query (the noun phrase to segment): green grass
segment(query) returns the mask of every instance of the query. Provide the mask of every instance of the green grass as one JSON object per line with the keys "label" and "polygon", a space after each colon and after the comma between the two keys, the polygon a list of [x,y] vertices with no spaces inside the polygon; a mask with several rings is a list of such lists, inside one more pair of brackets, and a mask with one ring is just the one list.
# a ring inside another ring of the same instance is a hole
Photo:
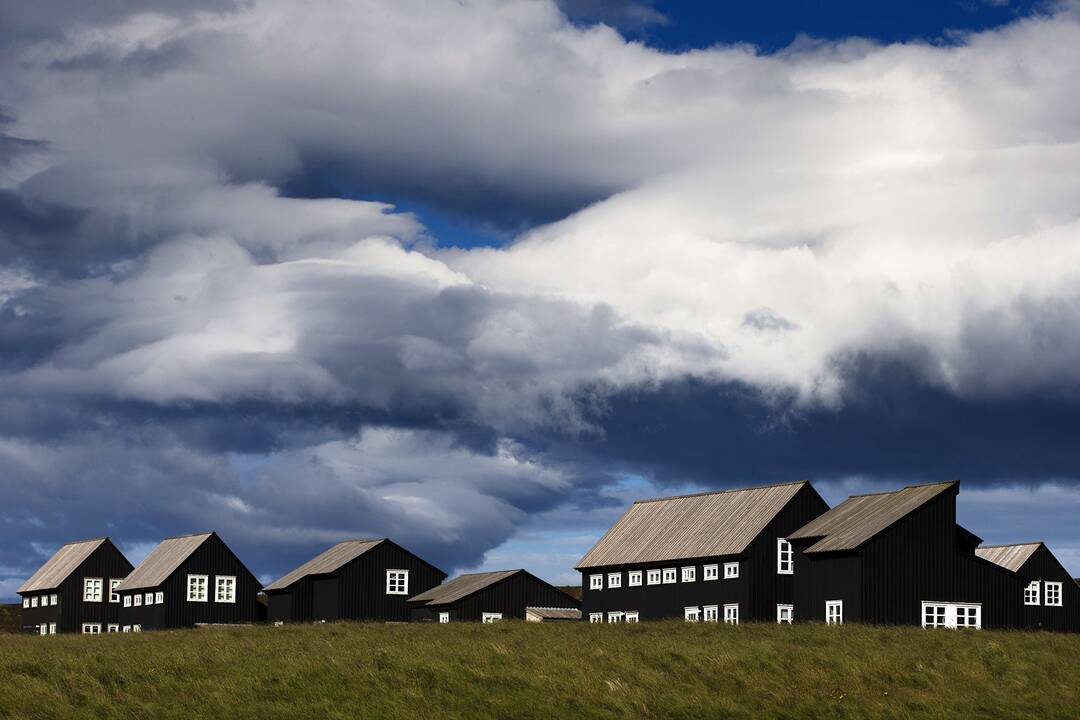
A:
{"label": "green grass", "polygon": [[21,604],[4,604],[0,606],[0,633],[15,632],[19,632],[21,628]]}
{"label": "green grass", "polygon": [[331,718],[1037,718],[1080,718],[1080,636],[1044,633],[947,631],[849,626],[747,624],[739,627],[671,622],[632,625],[538,624],[507,622],[499,624],[359,624],[221,629],[83,637],[0,636],[0,717],[7,718]]}

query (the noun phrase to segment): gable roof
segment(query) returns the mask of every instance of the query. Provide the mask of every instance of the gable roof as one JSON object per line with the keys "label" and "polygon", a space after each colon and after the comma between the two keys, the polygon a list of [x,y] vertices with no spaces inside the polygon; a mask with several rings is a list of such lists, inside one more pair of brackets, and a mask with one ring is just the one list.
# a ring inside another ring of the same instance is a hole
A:
{"label": "gable roof", "polygon": [[636,501],[576,565],[577,569],[615,565],[667,561],[681,559],[741,554],[799,491],[810,484],[805,481]]}
{"label": "gable roof", "polygon": [[119,591],[157,587],[167,580],[171,574],[208,539],[212,536],[213,532],[208,532],[168,538],[159,543],[140,565],[133,570],[117,589]]}
{"label": "gable roof", "polygon": [[59,548],[54,555],[39,568],[16,592],[25,593],[56,589],[94,552],[109,539],[104,537],[98,539],[68,543]]}
{"label": "gable roof", "polygon": [[1017,572],[1043,543],[1038,541],[1033,543],[1013,544],[986,546],[980,547],[975,549],[976,556],[994,563],[1013,572]]}
{"label": "gable roof", "polygon": [[526,607],[526,614],[534,616],[542,619],[561,620],[581,620],[582,616],[581,610],[577,608],[560,608],[538,607]]}
{"label": "gable roof", "polygon": [[788,536],[789,540],[821,538],[803,551],[808,553],[853,550],[948,490],[959,486],[956,481],[940,483],[908,486],[896,491],[872,494],[854,495]]}
{"label": "gable roof", "polygon": [[265,587],[263,591],[272,591],[285,589],[306,576],[332,573],[387,540],[383,539],[368,539],[348,540],[338,543]]}
{"label": "gable roof", "polygon": [[450,604],[495,584],[525,570],[519,569],[511,570],[466,574],[457,577],[443,584],[430,589],[409,599],[408,603],[419,603],[430,606]]}

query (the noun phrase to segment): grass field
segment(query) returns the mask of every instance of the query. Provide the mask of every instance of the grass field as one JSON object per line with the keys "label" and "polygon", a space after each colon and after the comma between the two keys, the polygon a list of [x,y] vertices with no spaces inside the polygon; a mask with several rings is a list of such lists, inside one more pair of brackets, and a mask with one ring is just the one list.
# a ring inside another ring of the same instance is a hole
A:
{"label": "grass field", "polygon": [[29,718],[491,718],[1080,718],[1080,636],[1040,633],[931,631],[861,627],[690,624],[671,622],[633,625],[535,624],[508,622],[500,624],[399,625],[359,624],[195,630],[129,635],[35,637],[0,635],[0,718]]}
{"label": "grass field", "polygon": [[15,604],[0,604],[0,633],[19,632],[21,625],[21,605]]}

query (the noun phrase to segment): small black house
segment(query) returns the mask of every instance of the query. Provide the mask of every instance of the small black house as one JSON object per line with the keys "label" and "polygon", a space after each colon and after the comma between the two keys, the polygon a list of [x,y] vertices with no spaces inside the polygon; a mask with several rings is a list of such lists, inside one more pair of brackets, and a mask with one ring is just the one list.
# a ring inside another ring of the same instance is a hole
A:
{"label": "small black house", "polygon": [[351,620],[408,621],[409,612],[406,602],[411,595],[436,587],[447,577],[446,573],[388,539],[350,540],[339,543],[264,588],[269,601],[268,618],[270,622],[297,622]]}
{"label": "small black house", "polygon": [[810,483],[806,481],[637,501],[575,566],[582,574],[582,611],[590,622],[635,622],[646,619],[683,618],[687,620],[736,623],[744,621],[791,622],[795,563],[787,535],[829,509]]}
{"label": "small black house", "polygon": [[853,621],[881,624],[905,624],[929,627],[1016,627],[1021,626],[1020,581],[1013,573],[975,554],[981,539],[956,523],[956,498],[960,489],[958,481],[906,487],[897,491],[853,496],[788,536],[796,549],[796,619],[838,623]]}
{"label": "small black house", "polygon": [[98,634],[117,631],[119,599],[114,590],[132,570],[132,565],[108,537],[94,540],[69,543],[63,546],[30,578],[17,590],[22,598],[22,631],[43,635],[62,633]]}
{"label": "small black house", "polygon": [[1030,629],[1042,629],[1059,631],[1080,632],[1080,589],[1059,561],[1042,541],[1030,543],[1005,545],[983,546],[975,550],[976,556],[994,563],[1016,574],[1022,580],[1023,588],[1022,607],[1023,626]]}
{"label": "small black house", "polygon": [[577,608],[580,603],[573,597],[522,569],[462,575],[409,599],[410,619],[414,621],[436,621],[442,623],[454,621],[481,621],[487,623],[505,619],[526,619],[526,608],[533,607],[558,608]]}
{"label": "small black house", "polygon": [[210,532],[170,538],[162,541],[124,581],[118,589],[121,602],[119,618],[122,632],[190,627],[200,624],[244,624],[257,622],[259,614],[257,596],[262,586],[215,532]]}

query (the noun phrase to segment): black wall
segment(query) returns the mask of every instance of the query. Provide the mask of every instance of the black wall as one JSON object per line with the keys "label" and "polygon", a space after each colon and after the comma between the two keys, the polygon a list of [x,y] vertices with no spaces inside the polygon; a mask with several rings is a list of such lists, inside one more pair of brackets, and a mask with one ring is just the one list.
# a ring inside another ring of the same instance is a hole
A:
{"label": "black wall", "polygon": [[450,605],[429,607],[412,608],[411,615],[414,621],[436,621],[440,611],[449,611],[451,621],[480,621],[484,612],[502,613],[503,619],[525,619],[525,607],[544,607],[579,608],[578,601],[564,592],[525,571],[521,571]]}
{"label": "black wall", "polygon": [[796,545],[795,605],[795,619],[800,622],[807,621],[825,622],[827,601],[839,600],[843,601],[843,622],[854,622],[862,620],[860,557],[856,554],[805,555],[802,551],[813,541],[805,541]]}
{"label": "black wall", "polygon": [[[1080,589],[1051,551],[1043,545],[1038,548],[1019,570],[1017,575],[1022,578],[1021,586],[1023,587],[1033,580],[1057,582],[1062,582],[1062,607],[1045,606],[1045,587],[1040,584],[1040,606],[1023,606],[1021,612],[1023,626],[1027,628],[1075,632],[1080,632]],[[1022,588],[1019,603],[1023,603]]]}
{"label": "black wall", "polygon": [[[110,540],[105,540],[56,590],[28,593],[24,597],[57,595],[60,605],[22,609],[22,625],[25,632],[38,633],[40,624],[57,623],[57,633],[81,633],[83,622],[100,623],[104,634],[109,623],[117,623],[119,604],[109,602],[110,579],[124,579],[134,567]],[[84,578],[103,578],[103,599],[101,603],[83,602]]]}

